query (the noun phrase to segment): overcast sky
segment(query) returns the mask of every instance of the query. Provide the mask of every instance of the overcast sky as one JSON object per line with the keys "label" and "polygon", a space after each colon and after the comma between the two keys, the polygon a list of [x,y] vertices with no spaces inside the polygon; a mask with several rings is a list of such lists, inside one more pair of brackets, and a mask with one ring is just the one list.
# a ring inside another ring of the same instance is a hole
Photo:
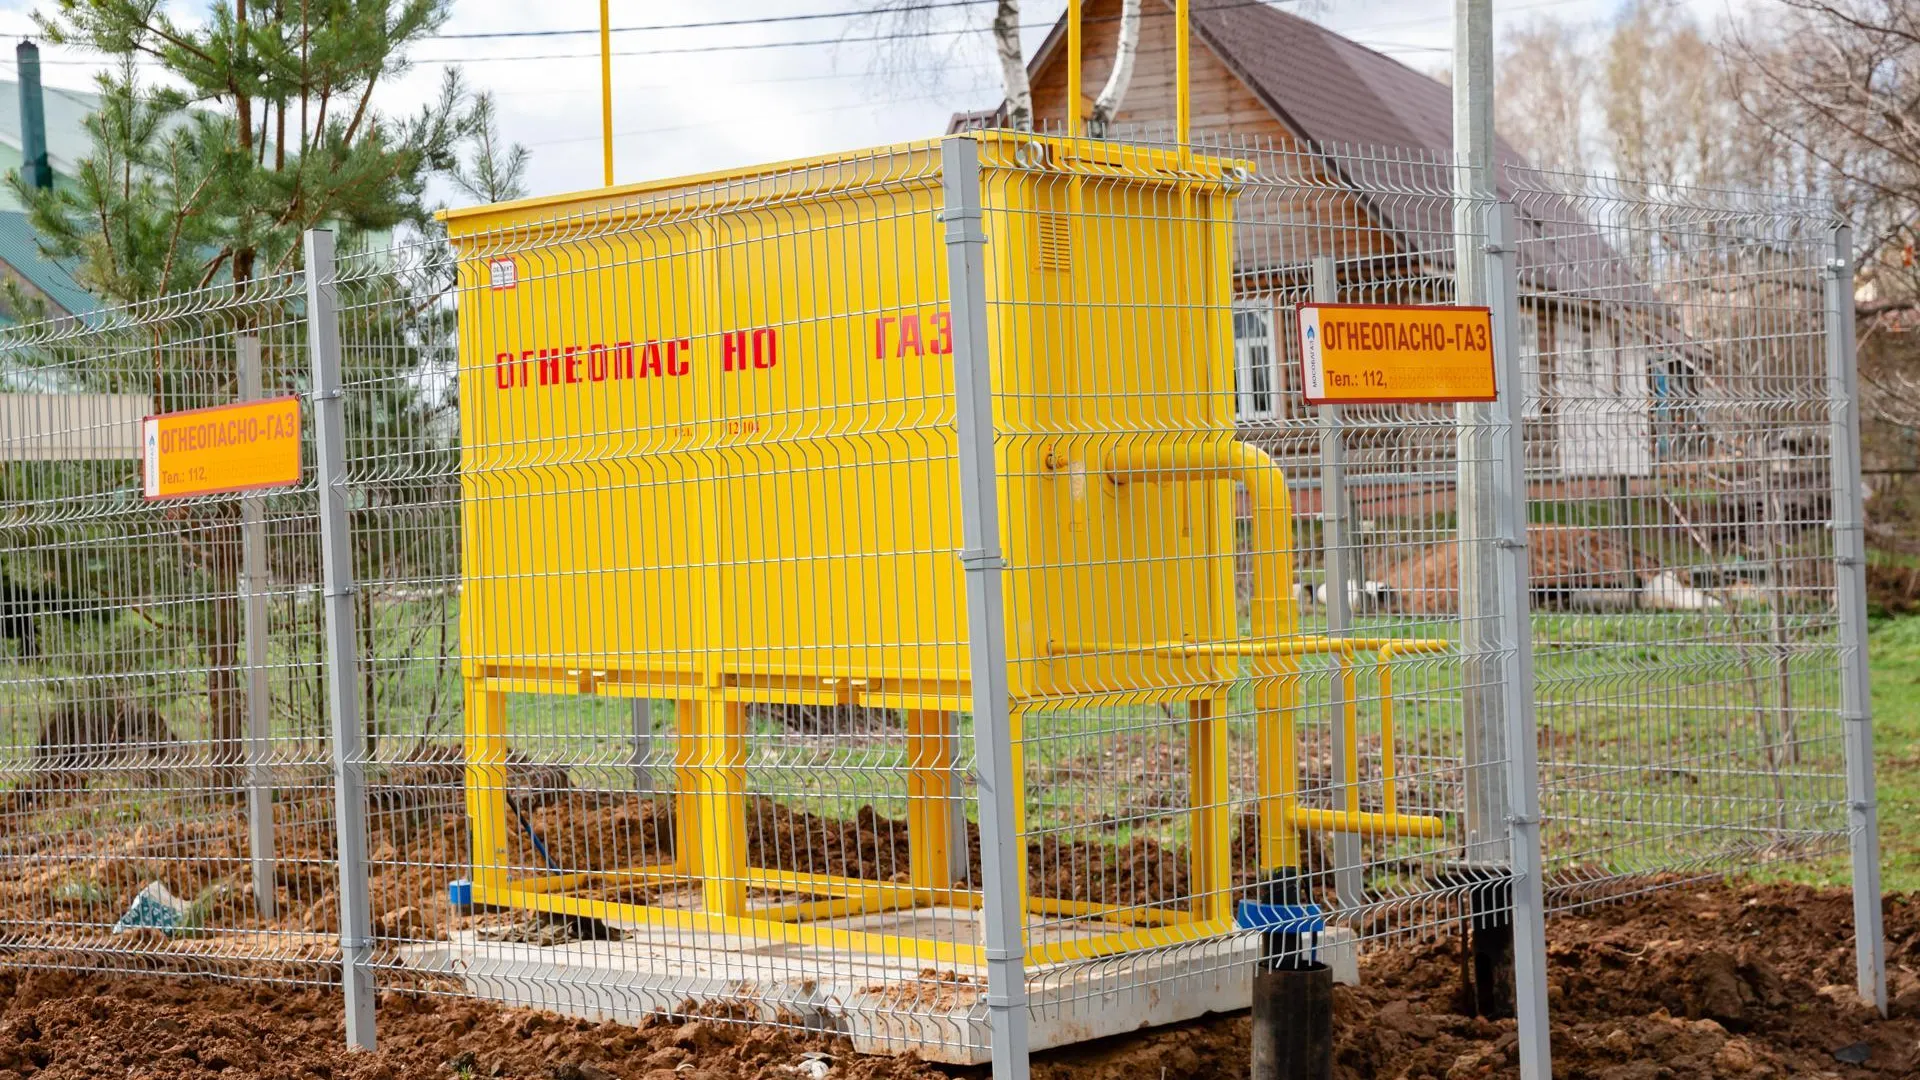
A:
{"label": "overcast sky", "polygon": [[[860,19],[791,17],[871,8],[874,0],[612,0],[614,34],[614,114],[617,181],[636,181],[939,134],[952,111],[994,105],[1001,96],[985,33],[975,31],[991,4],[962,2],[935,14],[934,34],[900,46],[863,41],[887,29]],[[389,110],[415,105],[431,93],[443,63],[458,63],[472,85],[497,95],[504,134],[531,150],[530,187],[536,195],[599,186],[601,167],[597,0],[456,0],[444,36],[415,50],[416,69],[383,98]],[[1449,0],[1266,0],[1312,18],[1426,72],[1445,68],[1452,38]],[[1624,0],[1495,0],[1497,26],[1543,16],[1579,21],[1603,19]],[[86,54],[49,46],[43,54],[47,84],[89,90],[95,67]],[[1026,0],[1029,54],[1064,7],[1064,0]],[[0,33],[16,37],[30,33],[34,0],[0,0]],[[1758,0],[1674,0],[1709,18]],[[587,33],[499,38],[459,36],[505,31],[591,31]],[[765,19],[740,25],[663,29],[663,25]],[[173,4],[184,19],[206,9],[204,2]],[[7,49],[0,77],[14,77]]]}

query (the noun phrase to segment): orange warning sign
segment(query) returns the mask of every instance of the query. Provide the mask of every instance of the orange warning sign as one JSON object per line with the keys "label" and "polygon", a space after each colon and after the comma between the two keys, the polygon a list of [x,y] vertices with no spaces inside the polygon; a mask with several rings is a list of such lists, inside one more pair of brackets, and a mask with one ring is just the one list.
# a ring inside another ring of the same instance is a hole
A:
{"label": "orange warning sign", "polygon": [[147,499],[161,499],[297,485],[301,475],[300,400],[296,395],[146,417],[143,432],[144,492]]}
{"label": "orange warning sign", "polygon": [[1496,399],[1490,311],[1487,307],[1335,304],[1312,303],[1298,306],[1304,399],[1309,405],[1438,402],[1488,402]]}

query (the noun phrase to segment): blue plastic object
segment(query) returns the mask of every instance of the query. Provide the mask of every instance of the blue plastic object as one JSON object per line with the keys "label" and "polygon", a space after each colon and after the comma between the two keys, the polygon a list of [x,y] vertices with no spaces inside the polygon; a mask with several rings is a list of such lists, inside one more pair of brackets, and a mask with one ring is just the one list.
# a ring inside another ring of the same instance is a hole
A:
{"label": "blue plastic object", "polygon": [[530,820],[517,804],[513,804],[513,810],[523,830],[550,871],[558,872],[560,867],[556,860],[551,856],[542,838],[534,828]]}
{"label": "blue plastic object", "polygon": [[448,896],[451,904],[457,911],[466,911],[472,907],[472,883],[470,879],[460,878],[449,882],[448,889]]}
{"label": "blue plastic object", "polygon": [[1292,953],[1300,948],[1300,937],[1306,937],[1308,959],[1317,961],[1319,936],[1326,928],[1326,921],[1318,904],[1266,904],[1243,900],[1236,909],[1236,923],[1241,929],[1261,932],[1268,951],[1277,944],[1281,952]]}
{"label": "blue plastic object", "polygon": [[1236,923],[1241,929],[1258,930],[1269,933],[1285,933],[1308,934],[1325,932],[1326,924],[1321,907],[1316,904],[1266,904],[1249,901],[1241,901],[1236,912]]}

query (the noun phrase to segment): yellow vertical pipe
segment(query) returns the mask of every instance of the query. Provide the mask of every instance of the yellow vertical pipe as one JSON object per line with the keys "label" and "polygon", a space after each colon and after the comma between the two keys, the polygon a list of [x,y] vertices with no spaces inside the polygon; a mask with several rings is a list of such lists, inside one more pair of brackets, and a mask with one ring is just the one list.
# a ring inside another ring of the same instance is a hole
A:
{"label": "yellow vertical pipe", "polygon": [[507,824],[507,730],[504,694],[483,689],[479,679],[468,679],[464,703],[465,741],[464,792],[471,833],[471,857],[476,901],[485,901],[507,885],[508,839],[512,834]]}
{"label": "yellow vertical pipe", "polygon": [[1352,651],[1345,649],[1335,653],[1344,702],[1340,720],[1344,739],[1349,750],[1344,763],[1341,781],[1351,794],[1349,806],[1357,810],[1359,774],[1358,766],[1359,748],[1357,736],[1357,681]]}
{"label": "yellow vertical pipe", "polygon": [[[1295,721],[1299,695],[1299,664],[1296,656],[1257,657],[1252,664],[1257,737],[1259,746],[1263,870],[1292,869],[1300,866],[1300,844],[1296,824],[1298,807]],[[1234,447],[1250,466],[1242,475],[1254,507],[1250,541],[1255,567],[1256,589],[1250,605],[1250,627],[1253,640],[1263,645],[1278,644],[1299,633],[1293,603],[1291,509],[1279,470],[1266,455],[1241,443]]]}
{"label": "yellow vertical pipe", "polygon": [[1215,694],[1189,702],[1188,745],[1190,808],[1192,837],[1189,857],[1193,915],[1204,920],[1228,919],[1232,913],[1231,822],[1228,780],[1228,705],[1225,695]]}
{"label": "yellow vertical pipe", "polygon": [[1383,812],[1390,818],[1398,813],[1395,749],[1392,665],[1395,648],[1391,643],[1378,650],[1381,742],[1382,748]]}
{"label": "yellow vertical pipe", "polygon": [[[1293,869],[1300,865],[1300,837],[1296,825],[1298,817],[1297,779],[1299,772],[1295,723],[1299,698],[1299,660],[1289,656],[1274,661],[1274,673],[1257,676],[1254,687],[1257,737],[1259,744],[1260,825],[1262,870]],[[1256,672],[1262,671],[1262,661],[1255,661]]]}
{"label": "yellow vertical pipe", "polygon": [[[1206,445],[1165,447],[1134,444],[1108,451],[1101,464],[1109,480],[1152,482],[1171,469],[1186,473],[1186,479],[1234,478],[1247,485],[1253,508],[1251,543],[1256,589],[1250,605],[1251,639],[1276,651],[1257,653],[1253,669],[1258,740],[1264,852],[1275,860],[1267,869],[1297,866],[1298,838],[1290,835],[1297,816],[1296,760],[1293,754],[1293,709],[1297,701],[1297,668],[1278,646],[1298,633],[1293,601],[1291,510],[1282,472],[1265,451],[1244,442],[1228,441]],[[1339,647],[1350,654],[1350,644]]]}
{"label": "yellow vertical pipe", "polygon": [[1066,121],[1065,132],[1067,139],[1079,137],[1081,124],[1082,74],[1082,0],[1069,0],[1067,11],[1067,92],[1065,96]]}
{"label": "yellow vertical pipe", "polygon": [[610,30],[609,0],[600,0],[600,32],[602,96],[603,157],[603,177],[605,186],[612,186],[614,182],[614,162],[612,106]]}
{"label": "yellow vertical pipe", "polygon": [[1175,50],[1176,66],[1176,141],[1181,146],[1183,158],[1191,141],[1191,115],[1189,49],[1189,0],[1176,0]]}

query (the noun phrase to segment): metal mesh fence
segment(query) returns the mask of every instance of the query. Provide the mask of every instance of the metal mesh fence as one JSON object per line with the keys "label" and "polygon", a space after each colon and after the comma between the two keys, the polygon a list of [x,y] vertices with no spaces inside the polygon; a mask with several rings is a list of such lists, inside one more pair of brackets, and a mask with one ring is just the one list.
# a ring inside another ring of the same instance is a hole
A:
{"label": "metal mesh fence", "polygon": [[329,744],[321,704],[314,496],[310,484],[265,494],[225,493],[166,502],[143,499],[141,418],[299,391],[307,369],[300,276],[273,278],[89,318],[7,329],[0,336],[0,398],[6,411],[0,438],[0,575],[8,653],[0,663],[5,881],[0,918],[9,962],[126,971],[153,970],[323,981],[339,957]]}
{"label": "metal mesh fence", "polygon": [[1719,191],[1646,192],[1629,183],[1531,172],[1514,176],[1517,208],[1535,224],[1523,280],[1521,354],[1528,381],[1537,698],[1543,722],[1542,792],[1550,822],[1548,844],[1561,900],[1573,903],[1642,887],[1648,874],[1691,876],[1836,850],[1847,834],[1833,523],[1832,414],[1823,290],[1838,223],[1829,207],[1804,200]]}
{"label": "metal mesh fence", "polygon": [[[1454,165],[1419,153],[1219,141],[1194,147],[984,134],[710,177],[452,213],[441,237],[328,261],[324,278],[282,277],[95,318],[0,331],[0,704],[6,962],[302,980],[347,979],[362,1009],[366,986],[469,995],[629,1021],[656,1012],[847,1031],[857,1047],[965,1062],[1245,1005],[1250,967],[1296,948],[1353,979],[1361,950],[1508,911],[1509,824],[1530,819],[1512,789],[1521,610],[1528,603],[1549,887],[1562,904],[1835,847],[1849,834],[1841,688],[1847,649],[1834,580],[1831,345],[1821,291],[1835,225],[1823,207],[1715,193],[1651,194],[1586,178],[1523,173],[1462,199]],[[1302,396],[1298,304],[1492,304],[1517,330],[1519,444],[1501,409],[1410,404],[1309,407]],[[159,501],[141,498],[141,417],[291,392],[326,423],[300,487]],[[1502,598],[1499,560],[1524,541],[1532,576]],[[1512,445],[1524,450],[1524,496],[1499,480]],[[1246,913],[1280,910],[1289,934],[1260,934]]]}
{"label": "metal mesh fence", "polygon": [[[412,671],[421,690],[392,713],[409,738],[370,752],[376,773],[427,770],[460,813],[415,813],[372,858],[375,922],[400,943],[391,975],[435,986],[632,1020],[657,1010],[703,1010],[724,1019],[852,1028],[866,1049],[942,1046],[965,1057],[984,1047],[970,1016],[980,947],[965,805],[968,755],[955,516],[953,407],[936,148],[919,147],[637,192],[614,203],[563,201],[451,218],[451,256],[431,248],[399,274],[351,269],[343,286],[344,341],[393,339],[392,311],[430,306],[459,322],[430,381],[449,404],[458,363],[459,420],[434,447],[349,447],[351,486],[397,493],[355,509],[363,590],[414,592],[387,616],[403,636],[371,666]],[[440,640],[457,617],[457,645],[426,664],[415,643]],[[475,914],[450,910],[445,887],[466,877]],[[419,393],[420,375],[395,369],[384,384]]]}

